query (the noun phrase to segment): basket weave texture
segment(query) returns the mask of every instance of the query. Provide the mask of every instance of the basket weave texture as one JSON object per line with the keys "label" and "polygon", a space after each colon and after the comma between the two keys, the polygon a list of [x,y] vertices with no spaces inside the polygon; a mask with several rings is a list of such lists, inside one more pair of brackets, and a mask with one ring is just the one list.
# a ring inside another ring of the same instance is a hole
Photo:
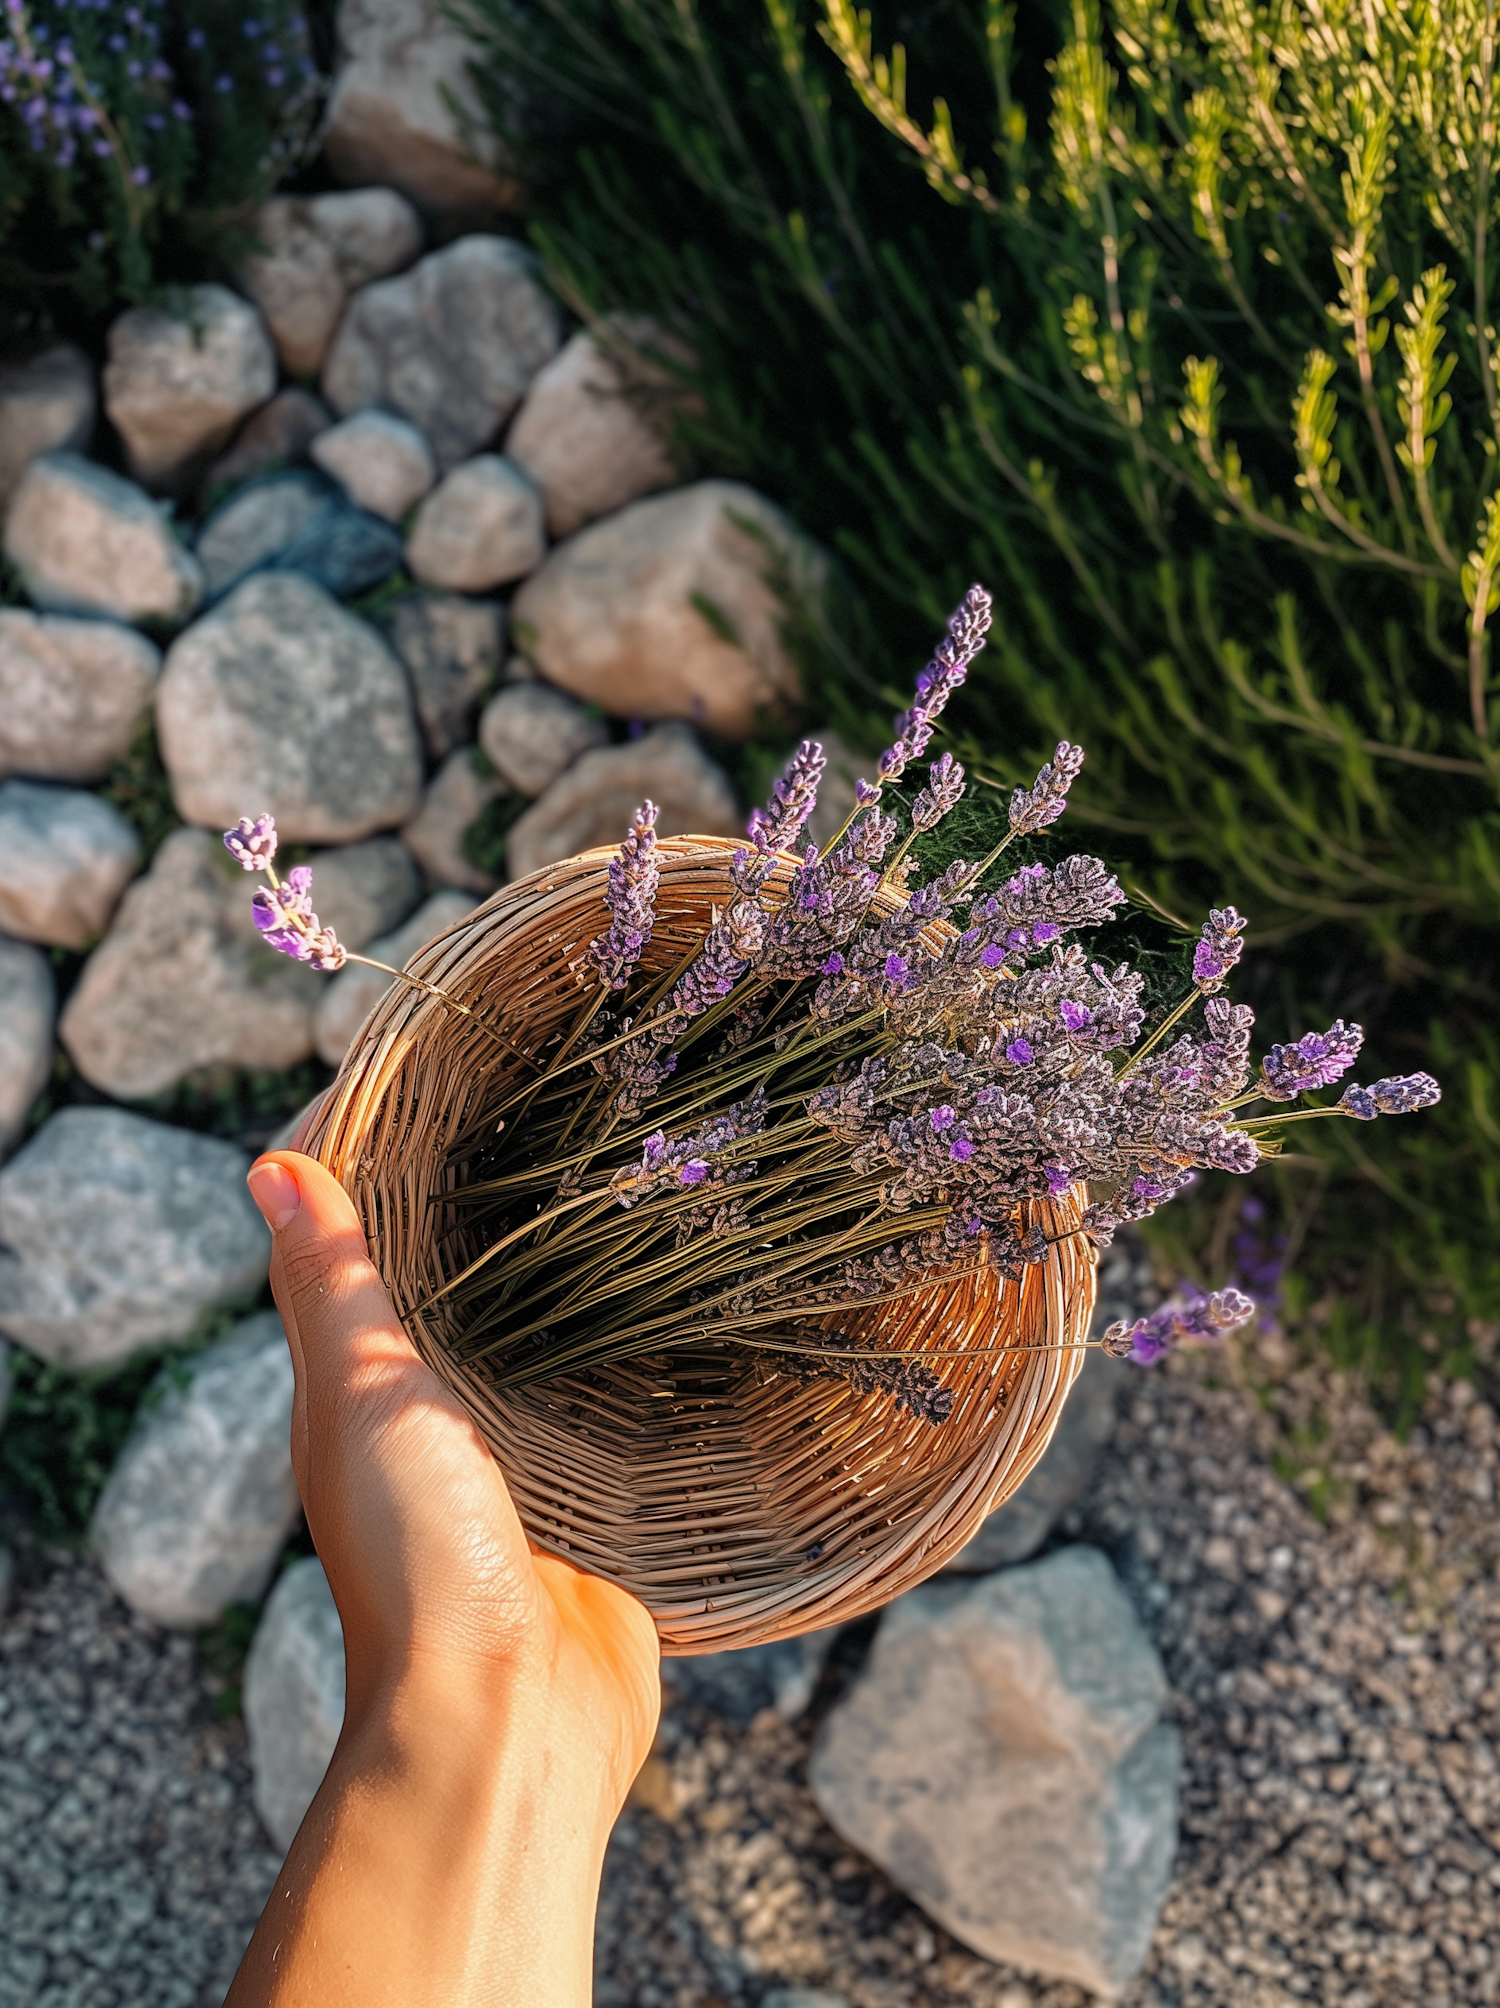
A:
{"label": "basket weave texture", "polygon": [[[623,1362],[591,1373],[498,1392],[451,1356],[449,1312],[425,1301],[483,1249],[441,1197],[464,1181],[453,1140],[484,1131],[483,1114],[521,1077],[521,1065],[482,1029],[411,985],[393,985],[352,1046],[304,1146],[339,1178],[359,1211],[375,1259],[418,1351],[461,1397],[503,1469],[529,1536],[540,1546],[630,1589],[654,1615],[665,1652],[688,1655],[762,1643],[859,1616],[927,1578],[962,1547],[985,1516],[1016,1490],[1044,1452],[1081,1363],[1096,1292],[1093,1253],[1079,1234],[1058,1242],[1018,1285],[986,1272],[942,1279],[920,1293],[827,1321],[880,1349],[975,1349],[933,1362],[957,1397],[951,1418],[937,1427],[839,1379],[798,1380],[730,1349]],[[580,1007],[582,947],[608,922],[603,898],[610,852],[593,851],[508,886],[423,949],[407,968],[476,1011],[523,1051],[534,1051]],[[652,974],[675,966],[728,897],[732,841],[686,837],[661,841],[656,930],[644,966]],[[1049,1233],[1077,1224],[1081,1191],[1036,1209]]]}

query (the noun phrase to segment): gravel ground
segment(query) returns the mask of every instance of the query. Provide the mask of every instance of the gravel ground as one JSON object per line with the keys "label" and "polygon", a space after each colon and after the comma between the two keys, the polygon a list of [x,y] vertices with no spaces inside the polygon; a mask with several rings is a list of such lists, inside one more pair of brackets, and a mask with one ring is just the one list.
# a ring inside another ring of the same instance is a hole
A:
{"label": "gravel ground", "polygon": [[[1181,1852],[1150,1965],[1127,1997],[1128,2008],[1271,2008],[1306,2001],[1352,2008],[1460,2008],[1500,2001],[1500,1736],[1500,1528],[1494,1508],[1500,1437],[1493,1412],[1465,1387],[1434,1389],[1418,1430],[1397,1446],[1336,1375],[1295,1369],[1274,1333],[1237,1358],[1185,1360],[1136,1381],[1092,1492],[1059,1533],[1109,1550],[1164,1652],[1187,1756]],[[210,1677],[185,1641],[167,1640],[125,1615],[86,1564],[71,1562],[19,1596],[0,1647],[0,2008],[170,2008],[217,2001],[275,1871],[275,1859],[250,1810],[241,1725],[214,1721]],[[803,1784],[810,1736],[867,1643],[868,1627],[842,1640],[808,1719],[791,1727],[768,1715],[738,1732],[679,1702],[611,1849],[600,1916],[598,2008],[752,2008],[777,1984],[834,1987],[856,2008],[1083,2008],[1085,1995],[983,1963],[937,1929],[822,1824]]]}

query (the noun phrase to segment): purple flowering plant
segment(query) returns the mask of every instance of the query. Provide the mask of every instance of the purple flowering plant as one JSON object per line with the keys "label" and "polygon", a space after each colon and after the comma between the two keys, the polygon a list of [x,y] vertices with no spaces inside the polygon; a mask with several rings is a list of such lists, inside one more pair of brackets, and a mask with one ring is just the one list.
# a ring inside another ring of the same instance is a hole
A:
{"label": "purple flowering plant", "polygon": [[[459,1354],[501,1388],[607,1363],[733,1347],[774,1373],[844,1377],[939,1425],[954,1409],[939,1352],[876,1352],[839,1328],[838,1316],[904,1298],[946,1275],[981,1269],[1017,1281],[1064,1236],[1096,1249],[1176,1196],[1204,1169],[1248,1174],[1292,1121],[1406,1112],[1438,1099],[1425,1074],[1345,1089],[1337,1102],[1307,1103],[1348,1074],[1361,1034],[1341,1021],[1251,1063],[1252,1011],[1225,996],[1247,925],[1231,907],[1212,911],[1195,945],[1184,995],[1149,1012],[1140,969],[1089,954],[1088,935],[1113,921],[1127,897],[1104,861],[1081,853],[1007,867],[1004,852],[1059,819],[1085,756],[1068,742],[1009,803],[1004,826],[984,853],[914,884],[913,844],[950,814],[969,786],[960,763],[928,749],[991,624],[990,596],[971,587],[843,826],[821,847],[805,840],[824,756],[804,741],[731,861],[727,897],[689,951],[647,960],[659,897],[655,808],[644,803],[606,877],[605,925],[574,964],[581,985],[578,1017],[494,1108],[500,1125],[443,1203],[465,1210],[482,1253],[448,1286]],[[245,822],[225,840],[247,868],[272,874],[257,900],[267,939],[308,960],[325,954],[302,880],[275,881],[260,822]],[[1105,1347],[1146,1362],[1181,1341],[1213,1339],[1249,1315],[1249,1298],[1229,1289],[1108,1333]]]}

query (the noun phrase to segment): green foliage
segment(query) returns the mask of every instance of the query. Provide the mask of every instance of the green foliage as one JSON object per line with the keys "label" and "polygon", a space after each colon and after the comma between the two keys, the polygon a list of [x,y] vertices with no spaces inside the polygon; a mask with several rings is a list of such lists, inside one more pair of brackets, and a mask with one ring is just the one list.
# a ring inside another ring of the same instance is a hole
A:
{"label": "green foliage", "polygon": [[0,1499],[21,1508],[33,1533],[42,1540],[72,1542],[83,1537],[94,1505],[139,1407],[161,1375],[213,1341],[254,1305],[250,1301],[205,1312],[189,1340],[164,1352],[140,1353],[118,1369],[80,1373],[45,1363],[18,1347],[12,1354],[13,1385],[0,1441]]}
{"label": "green foliage", "polygon": [[[1401,1375],[1412,1358],[1463,1358],[1469,1328],[1500,1318],[1495,1209],[1500,1150],[1494,1045],[1500,846],[1489,619],[1500,593],[1492,266],[1493,26],[1474,0],[1360,11],[1118,0],[1108,13],[972,0],[877,6],[873,19],[841,0],[533,0],[467,0],[485,47],[492,110],[538,181],[533,228],[561,294],[585,318],[619,306],[654,312],[697,345],[701,410],[680,425],[701,466],[755,480],[840,554],[840,632],[809,699],[861,745],[879,734],[865,692],[897,692],[970,577],[996,588],[1003,616],[955,715],[950,744],[992,780],[1024,779],[1058,736],[1090,749],[1068,822],[1106,847],[1140,893],[1186,919],[1229,897],[1255,921],[1245,985],[1268,1037],[1295,1035],[1341,1011],[1367,1023],[1370,1073],[1431,1065],[1448,1086],[1443,1108],[1373,1138],[1339,1123],[1275,1174],[1314,1300],[1337,1284],[1348,1343]],[[1224,1182],[1212,1180],[1171,1230],[1208,1262]],[[525,79],[529,127],[507,86]]]}
{"label": "green foliage", "polygon": [[283,1071],[253,1071],[223,1066],[199,1071],[159,1095],[138,1101],[133,1105],[154,1118],[235,1141],[248,1148],[260,1148],[332,1080],[334,1071],[318,1060],[310,1060]]}
{"label": "green foliage", "polygon": [[0,39],[0,291],[10,340],[25,342],[55,327],[84,326],[163,285],[202,278],[205,265],[224,266],[250,245],[250,220],[259,202],[306,154],[322,93],[306,24],[294,0],[142,0],[130,8],[71,0],[13,0]]}
{"label": "green foliage", "polygon": [[[479,870],[500,881],[506,876],[508,835],[511,828],[530,804],[528,798],[514,791],[509,791],[488,803],[474,822],[465,829],[462,840],[464,855]],[[496,770],[481,749],[476,748],[471,757],[481,778],[495,778]]]}
{"label": "green foliage", "polygon": [[148,716],[142,723],[127,753],[115,763],[98,792],[118,809],[136,830],[142,845],[144,864],[148,864],[179,822],[168,776],[158,750],[153,717]]}

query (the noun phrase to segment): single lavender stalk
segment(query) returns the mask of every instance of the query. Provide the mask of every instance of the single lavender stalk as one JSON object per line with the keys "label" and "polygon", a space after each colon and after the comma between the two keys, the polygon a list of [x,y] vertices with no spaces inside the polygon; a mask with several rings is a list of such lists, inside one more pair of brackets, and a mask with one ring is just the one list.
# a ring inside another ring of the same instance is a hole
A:
{"label": "single lavender stalk", "polygon": [[929,766],[927,783],[913,802],[912,819],[914,831],[925,832],[936,826],[957,804],[965,792],[965,769],[949,753],[945,753]]}
{"label": "single lavender stalk", "polygon": [[1261,1062],[1259,1094],[1270,1101],[1291,1101],[1304,1093],[1331,1085],[1351,1067],[1363,1043],[1363,1029],[1339,1019],[1324,1033],[1308,1033],[1294,1043],[1273,1045]]}
{"label": "single lavender stalk", "polygon": [[656,855],[658,807],[648,799],[641,804],[616,858],[610,861],[605,899],[612,918],[609,927],[589,944],[589,953],[609,989],[622,989],[651,939],[659,874]]}
{"label": "single lavender stalk", "polygon": [[334,973],[351,958],[333,930],[322,925],[312,906],[312,870],[307,865],[292,868],[284,882],[277,875],[273,862],[279,842],[273,817],[267,812],[253,818],[241,818],[235,828],[223,834],[225,846],[246,871],[264,872],[269,884],[257,888],[252,897],[252,915],[266,945],[322,972]]}
{"label": "single lavender stalk", "polygon": [[1362,1121],[1374,1120],[1379,1114],[1406,1114],[1437,1103],[1441,1098],[1441,1089],[1434,1077],[1423,1071],[1408,1076],[1386,1077],[1368,1086],[1352,1084],[1345,1089],[1335,1110],[1308,1113],[1341,1113]]}
{"label": "single lavender stalk", "polygon": [[767,808],[753,810],[748,825],[748,833],[762,850],[776,851],[793,849],[816,804],[818,791],[826,764],[826,755],[820,743],[805,739],[793,755],[783,774],[774,785]]}
{"label": "single lavender stalk", "polygon": [[1183,1341],[1217,1342],[1228,1332],[1244,1324],[1256,1311],[1252,1300],[1233,1287],[1207,1295],[1197,1293],[1185,1303],[1168,1305],[1133,1323],[1121,1319],[1106,1329],[1100,1348],[1108,1356],[1146,1365],[1154,1364]]}
{"label": "single lavender stalk", "polygon": [[894,742],[880,758],[877,770],[881,786],[899,781],[907,765],[925,751],[940,713],[965,680],[969,666],[983,645],[992,620],[992,597],[978,584],[971,586],[947,625],[947,632],[917,680],[915,704],[896,721]]}
{"label": "single lavender stalk", "polygon": [[1042,766],[1031,789],[1016,788],[1012,795],[1008,816],[1011,838],[1032,833],[1051,824],[1064,813],[1068,791],[1081,769],[1085,757],[1083,749],[1063,740],[1057,746],[1052,760]]}
{"label": "single lavender stalk", "polygon": [[1193,977],[1196,988],[1206,996],[1220,990],[1242,955],[1244,945],[1242,935],[1247,921],[1231,906],[1211,910],[1210,918],[1204,925],[1194,954]]}

